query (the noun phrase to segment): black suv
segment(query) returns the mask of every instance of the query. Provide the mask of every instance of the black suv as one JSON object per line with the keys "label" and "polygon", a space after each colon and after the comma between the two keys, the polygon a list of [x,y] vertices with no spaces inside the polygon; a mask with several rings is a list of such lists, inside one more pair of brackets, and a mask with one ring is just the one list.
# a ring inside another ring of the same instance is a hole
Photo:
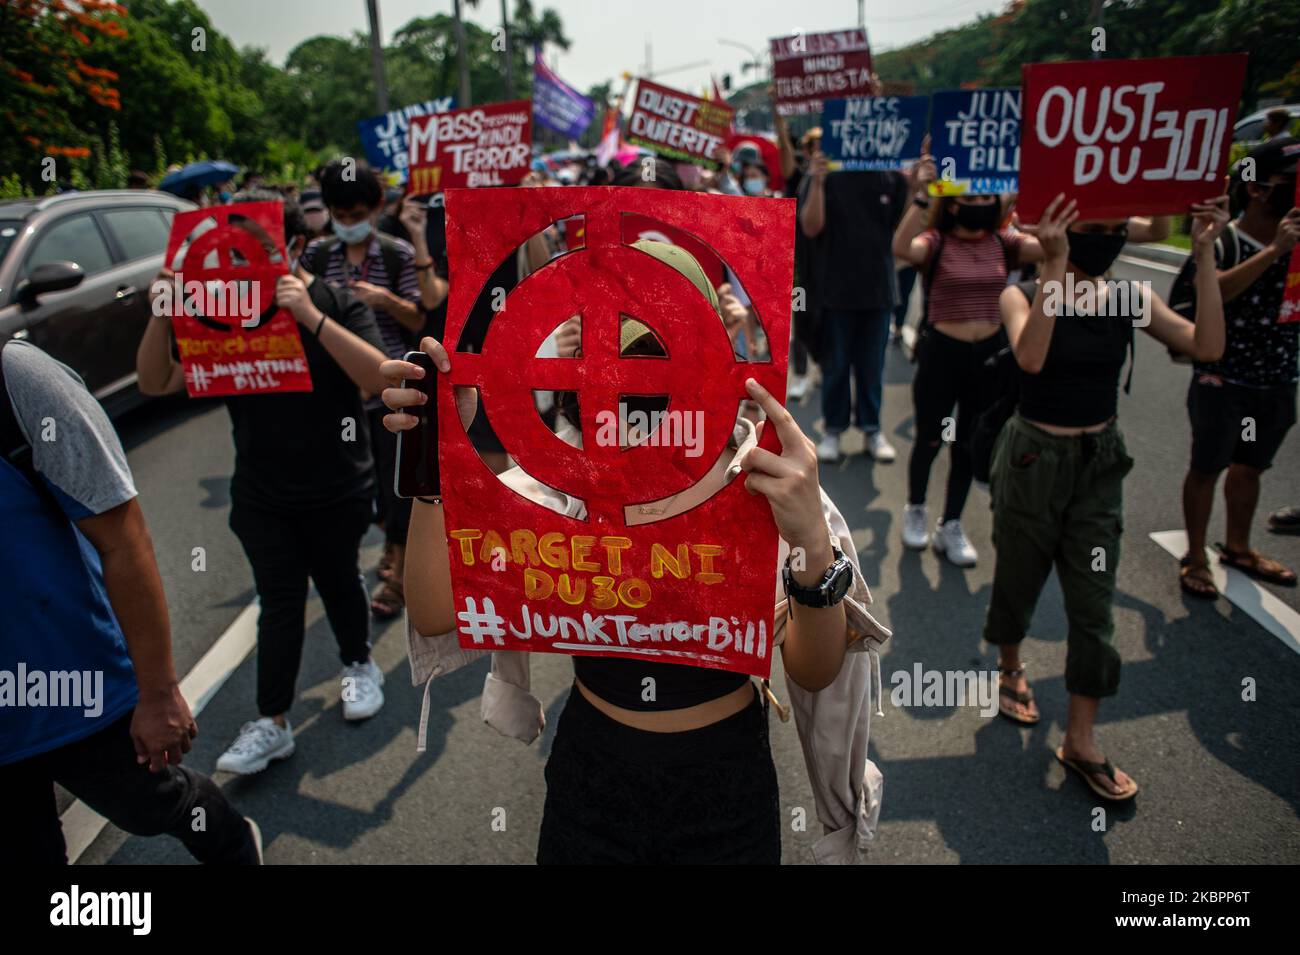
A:
{"label": "black suv", "polygon": [[112,190],[68,193],[56,196],[0,202],[0,341],[15,338],[29,340],[76,371],[111,414],[118,414],[142,400],[135,386],[135,352],[149,318],[148,285],[161,267],[174,212],[194,208],[193,204],[166,193],[140,190]]}

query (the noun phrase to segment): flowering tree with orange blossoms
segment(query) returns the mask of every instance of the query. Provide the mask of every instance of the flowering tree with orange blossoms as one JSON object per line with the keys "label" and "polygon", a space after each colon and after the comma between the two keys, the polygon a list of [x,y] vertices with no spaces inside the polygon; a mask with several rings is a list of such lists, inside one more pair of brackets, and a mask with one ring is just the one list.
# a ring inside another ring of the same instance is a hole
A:
{"label": "flowering tree with orange blossoms", "polygon": [[121,95],[116,85],[118,74],[100,63],[112,63],[126,33],[127,8],[109,0],[5,0],[0,3],[0,137],[0,170],[18,173],[25,182],[43,192],[42,160],[54,156],[57,176],[66,181],[74,162],[84,163],[101,137],[103,128],[121,109]]}

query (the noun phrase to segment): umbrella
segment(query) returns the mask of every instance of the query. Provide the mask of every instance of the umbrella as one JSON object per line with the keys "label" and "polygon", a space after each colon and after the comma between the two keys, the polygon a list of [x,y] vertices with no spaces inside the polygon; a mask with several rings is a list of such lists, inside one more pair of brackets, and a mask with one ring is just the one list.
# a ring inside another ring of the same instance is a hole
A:
{"label": "umbrella", "polygon": [[202,188],[229,180],[238,173],[239,168],[231,163],[220,160],[206,160],[188,164],[181,169],[166,175],[159,184],[160,189],[178,195],[183,195],[191,189]]}

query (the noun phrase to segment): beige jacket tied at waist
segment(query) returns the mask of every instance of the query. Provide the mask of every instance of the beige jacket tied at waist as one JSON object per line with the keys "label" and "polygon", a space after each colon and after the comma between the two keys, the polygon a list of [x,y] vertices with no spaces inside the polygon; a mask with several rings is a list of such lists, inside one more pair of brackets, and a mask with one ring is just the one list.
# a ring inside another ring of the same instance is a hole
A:
{"label": "beige jacket tied at waist", "polygon": [[[883,784],[882,774],[867,755],[874,696],[876,715],[883,716],[878,650],[891,635],[866,609],[872,598],[860,570],[856,551],[846,521],[823,489],[820,496],[831,542],[850,558],[853,568],[853,586],[844,601],[851,644],[838,677],[819,692],[808,692],[787,678],[786,686],[824,834],[812,847],[816,862],[826,864],[863,863],[878,824]],[[482,696],[482,719],[502,734],[531,744],[546,726],[542,703],[530,691],[530,653],[463,649],[455,632],[426,636],[416,633],[407,620],[408,654],[414,685],[425,684],[418,734],[418,751],[426,747],[430,684],[434,678],[445,675],[490,653],[491,661]],[[580,506],[552,489],[544,488],[515,469],[500,477],[526,495],[574,517]],[[784,539],[779,542],[776,576],[775,646],[783,640],[786,617],[786,601],[780,573],[790,549]]]}

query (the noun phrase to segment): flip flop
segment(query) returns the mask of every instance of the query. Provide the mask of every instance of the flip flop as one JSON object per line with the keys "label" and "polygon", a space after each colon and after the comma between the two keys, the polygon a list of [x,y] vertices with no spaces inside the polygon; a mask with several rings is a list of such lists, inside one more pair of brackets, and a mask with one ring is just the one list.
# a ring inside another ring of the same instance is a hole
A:
{"label": "flip flop", "polygon": [[1296,586],[1297,582],[1296,574],[1276,561],[1269,559],[1254,549],[1244,552],[1233,552],[1220,542],[1214,545],[1219,552],[1221,563],[1235,568],[1257,580],[1282,586]]}
{"label": "flip flop", "polygon": [[[1037,717],[1025,717],[1009,707],[1003,704],[1003,699],[1009,699],[1022,705],[1027,706],[1035,701],[1032,689],[1023,692],[1014,690],[1002,684],[999,679],[999,713],[1008,720],[1019,725],[1028,726],[1037,725],[1041,719],[1041,714]],[[1007,670],[999,667],[999,672],[1003,675],[1012,676],[1021,675],[1025,672],[1023,667],[1011,670]]]}
{"label": "flip flop", "polygon": [[1202,564],[1195,565],[1191,564],[1188,557],[1184,556],[1180,561],[1179,582],[1183,592],[1196,598],[1210,600],[1217,599],[1220,595],[1214,582],[1208,565]]}
{"label": "flip flop", "polygon": [[1100,797],[1113,802],[1123,802],[1132,799],[1140,790],[1135,780],[1131,791],[1121,794],[1114,794],[1096,782],[1093,777],[1099,774],[1105,776],[1114,782],[1116,777],[1115,768],[1108,758],[1101,763],[1064,757],[1063,747],[1057,747],[1053,754],[1062,765],[1078,774],[1094,793]]}

